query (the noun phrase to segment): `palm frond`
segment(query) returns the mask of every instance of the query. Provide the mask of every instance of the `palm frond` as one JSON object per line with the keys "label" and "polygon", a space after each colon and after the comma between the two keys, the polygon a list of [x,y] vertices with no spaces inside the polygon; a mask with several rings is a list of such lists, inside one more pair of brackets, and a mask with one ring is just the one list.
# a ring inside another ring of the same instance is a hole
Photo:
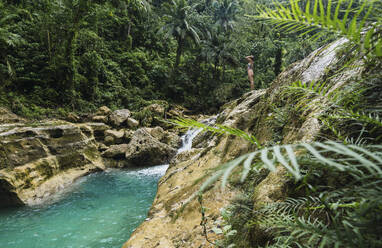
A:
{"label": "palm frond", "polygon": [[[381,23],[375,22],[371,25],[368,19],[369,15],[374,11],[373,4],[374,1],[358,1],[361,5],[357,8],[353,8],[354,1],[348,1],[338,0],[336,6],[334,1],[328,0],[326,6],[322,0],[307,0],[305,4],[299,0],[289,0],[289,5],[285,6],[279,3],[274,5],[274,9],[263,7],[258,7],[258,15],[249,17],[267,21],[282,31],[290,33],[297,33],[303,36],[314,33],[316,33],[309,38],[314,39],[322,37],[327,32],[334,33],[340,36],[346,37],[363,51],[372,53],[381,56],[381,44],[380,40],[381,32]],[[334,9],[334,13],[332,15],[332,9]]]}
{"label": "palm frond", "polygon": [[203,129],[204,131],[208,131],[218,135],[229,134],[237,136],[242,138],[257,146],[259,148],[261,148],[261,146],[257,139],[254,136],[247,133],[239,129],[233,128],[226,126],[222,125],[218,125],[218,124],[213,126],[192,120],[193,119],[177,118],[179,119],[171,120],[170,122],[181,128],[186,128],[186,129],[190,128]]}

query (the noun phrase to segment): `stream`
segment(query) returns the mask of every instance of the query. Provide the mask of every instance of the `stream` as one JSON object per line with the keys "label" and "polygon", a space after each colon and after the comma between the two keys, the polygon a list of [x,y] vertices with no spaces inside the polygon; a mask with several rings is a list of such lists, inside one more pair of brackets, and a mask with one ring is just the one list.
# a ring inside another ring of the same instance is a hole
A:
{"label": "stream", "polygon": [[[114,169],[103,172],[97,172],[79,179],[64,192],[57,194],[55,201],[47,204],[31,207],[26,207],[0,210],[0,248],[120,248],[129,238],[131,234],[144,220],[156,194],[158,180],[166,173],[168,165],[160,165],[155,167],[125,170]],[[192,140],[200,130],[190,130],[182,138],[183,145],[178,152],[191,149]]]}

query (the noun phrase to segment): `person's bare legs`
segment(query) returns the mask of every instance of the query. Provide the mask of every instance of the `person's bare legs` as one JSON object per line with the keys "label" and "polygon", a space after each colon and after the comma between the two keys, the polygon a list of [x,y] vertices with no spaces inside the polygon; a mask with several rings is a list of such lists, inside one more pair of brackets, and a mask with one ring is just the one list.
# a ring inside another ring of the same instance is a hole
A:
{"label": "person's bare legs", "polygon": [[250,82],[250,89],[253,90],[254,90],[254,77],[253,77],[254,75],[253,70],[248,70],[248,78]]}

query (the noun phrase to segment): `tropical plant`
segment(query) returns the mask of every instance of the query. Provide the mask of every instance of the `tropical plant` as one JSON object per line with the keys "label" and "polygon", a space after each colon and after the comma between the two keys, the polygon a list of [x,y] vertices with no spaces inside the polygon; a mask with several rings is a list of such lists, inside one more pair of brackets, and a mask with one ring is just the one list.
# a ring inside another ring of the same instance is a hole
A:
{"label": "tropical plant", "polygon": [[[303,143],[280,145],[263,148],[241,156],[217,167],[194,195],[194,198],[201,194],[222,177],[221,186],[224,188],[231,173],[242,165],[241,174],[241,181],[244,182],[251,171],[258,174],[264,168],[275,172],[278,166],[283,167],[297,186],[296,192],[304,188],[304,197],[290,198],[282,202],[265,205],[254,212],[254,216],[246,225],[256,226],[268,234],[269,239],[267,247],[363,247],[379,247],[382,243],[380,237],[382,230],[377,224],[380,220],[382,198],[380,197],[382,190],[382,145],[376,145],[364,146],[327,141],[323,142]],[[256,144],[256,139],[242,131],[222,126],[213,127],[189,120],[179,120],[175,122],[180,126],[199,128],[218,134],[229,134],[241,137]]]}
{"label": "tropical plant", "polygon": [[170,4],[165,5],[166,12],[167,22],[159,31],[165,33],[165,38],[172,36],[176,39],[177,44],[176,55],[176,59],[175,63],[174,68],[177,69],[179,65],[181,56],[183,52],[187,39],[191,39],[198,44],[200,40],[196,26],[192,22],[192,18],[191,18],[194,14],[192,6],[189,6],[186,0],[172,0]]}
{"label": "tropical plant", "polygon": [[362,103],[367,96],[365,93],[368,88],[361,84],[356,82],[345,87],[334,88],[329,82],[315,82],[313,81],[305,84],[300,81],[298,81],[285,88],[284,93],[291,97],[292,101],[295,102],[294,107],[301,112],[309,113],[315,110],[319,110],[316,117],[320,119],[322,123],[331,129],[338,136],[350,136],[345,134],[346,130],[345,129],[341,135],[335,127],[334,123],[339,120],[344,121],[349,120],[355,122],[359,126],[358,130],[362,130],[364,137],[373,136],[373,142],[378,142],[382,138],[382,134],[378,131],[382,128],[382,122],[379,111],[364,111],[365,107]]}
{"label": "tropical plant", "polygon": [[238,6],[238,2],[236,0],[232,1],[228,0],[222,0],[218,1],[216,0],[212,3],[212,7],[214,10],[214,17],[215,25],[217,26],[226,33],[233,30],[237,15],[239,10]]}
{"label": "tropical plant", "polygon": [[[266,7],[258,9],[259,15],[253,17],[258,19],[265,20],[275,25],[281,32],[297,33],[301,36],[311,35],[310,39],[317,39],[325,36],[326,32],[330,32],[335,33],[340,36],[345,36],[363,52],[370,52],[378,56],[382,56],[381,22],[380,18],[376,22],[374,18],[369,18],[371,14],[374,10],[373,6],[374,0],[357,1],[351,0],[352,1],[338,0],[335,6],[335,1],[329,0],[325,6],[323,0],[309,0],[305,1],[295,0],[289,0],[289,6],[285,6],[279,3],[273,9]],[[358,6],[353,8],[356,2]]]}

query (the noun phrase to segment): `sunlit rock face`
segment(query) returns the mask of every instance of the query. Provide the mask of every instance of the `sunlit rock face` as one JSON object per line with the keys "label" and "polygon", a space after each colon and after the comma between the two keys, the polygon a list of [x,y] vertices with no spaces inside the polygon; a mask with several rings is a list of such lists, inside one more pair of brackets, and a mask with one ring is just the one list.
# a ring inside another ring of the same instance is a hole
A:
{"label": "sunlit rock face", "polygon": [[126,161],[129,166],[147,166],[166,163],[175,155],[176,149],[166,144],[161,142],[156,138],[151,135],[147,129],[143,128],[137,130],[133,135],[131,140],[127,147],[126,154],[125,152]]}
{"label": "sunlit rock face", "polygon": [[0,130],[2,129],[1,124],[8,124],[15,123],[13,124],[17,125],[17,123],[21,123],[25,122],[25,119],[21,118],[8,110],[8,109],[1,107],[0,108]]}
{"label": "sunlit rock face", "polygon": [[[200,133],[194,138],[193,149],[176,155],[172,161],[164,177],[160,180],[157,194],[147,220],[134,232],[129,240],[124,244],[123,248],[155,248],[190,247],[215,247],[206,240],[201,222],[200,204],[197,198],[191,199],[198,192],[205,176],[219,165],[257,148],[253,145],[239,137],[229,136],[221,136],[210,133]],[[277,143],[312,142],[319,136],[322,128],[317,116],[323,109],[318,107],[297,115],[289,114],[288,108],[293,107],[286,104],[288,101],[284,91],[285,87],[297,81],[307,83],[311,81],[326,81],[335,88],[348,83],[360,76],[363,70],[359,62],[355,61],[356,66],[350,66],[331,78],[339,60],[337,53],[346,42],[346,39],[341,39],[312,53],[304,60],[294,63],[277,77],[268,89],[248,92],[240,98],[223,106],[217,117],[217,123],[226,126],[243,130],[255,136],[261,144],[265,146]],[[234,196],[239,194],[238,189],[231,184],[222,191],[219,182],[210,187],[207,192],[203,194],[203,207],[206,211],[205,215],[208,220],[205,224],[208,234],[209,241],[224,238],[209,231],[220,223],[221,216],[220,209],[230,203]],[[275,172],[265,173],[255,185],[253,198],[254,208],[263,204],[284,199],[287,195],[286,185],[288,180],[284,168],[280,166]],[[285,112],[283,123],[278,123],[279,112]],[[240,177],[234,176],[230,180],[235,183],[240,183]],[[312,101],[320,101],[312,96]]]}
{"label": "sunlit rock face", "polygon": [[3,182],[0,190],[0,194],[4,197],[11,199],[16,194],[21,201],[8,201],[7,205],[18,205],[22,203],[32,205],[39,202],[45,198],[71,182],[76,178],[89,172],[101,168],[100,157],[94,137],[92,128],[84,124],[72,124],[61,121],[50,121],[50,122],[31,124],[18,125],[6,124],[1,125],[0,136],[0,178]]}
{"label": "sunlit rock face", "polygon": [[[108,167],[120,168],[127,167],[152,166],[167,163],[175,154],[180,142],[179,136],[160,127],[150,128],[142,128],[137,130],[126,127],[111,127],[101,121],[95,122],[76,124],[60,120],[54,120],[30,123],[7,110],[0,108],[0,196],[2,200],[0,207],[13,206],[26,204],[31,205],[40,203],[64,188],[78,178],[94,171],[102,170]],[[113,117],[117,122],[131,114],[128,110],[119,110],[112,112],[105,107],[101,107],[96,114],[102,114]]]}

